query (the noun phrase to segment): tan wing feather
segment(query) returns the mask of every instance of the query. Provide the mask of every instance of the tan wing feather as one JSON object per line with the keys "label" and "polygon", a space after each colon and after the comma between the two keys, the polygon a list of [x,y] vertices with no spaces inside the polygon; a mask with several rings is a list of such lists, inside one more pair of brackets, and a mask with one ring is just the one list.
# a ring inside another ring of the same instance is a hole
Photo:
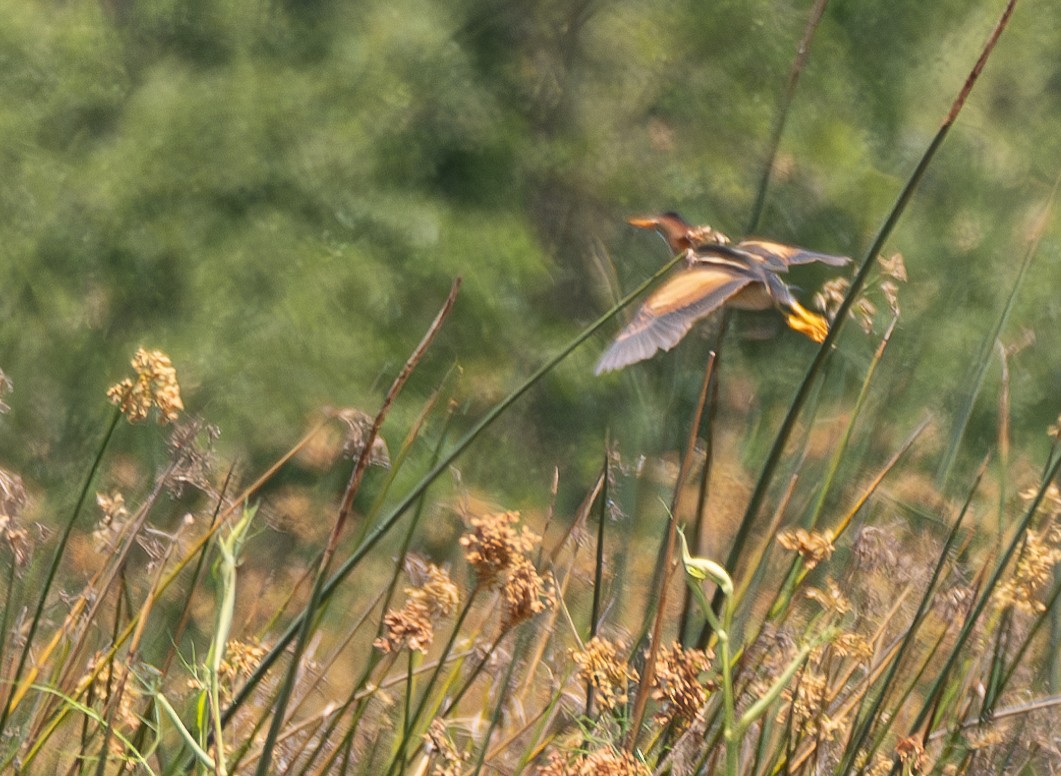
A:
{"label": "tan wing feather", "polygon": [[741,241],[734,248],[746,252],[780,268],[796,265],[818,262],[833,266],[843,266],[850,262],[850,258],[810,251],[802,248],[766,240],[753,239]]}
{"label": "tan wing feather", "polygon": [[595,369],[596,374],[619,369],[650,357],[660,350],[669,350],[679,342],[697,321],[709,315],[753,281],[753,277],[726,267],[707,265],[695,265],[678,273],[667,280],[646,299],[631,322],[622,330],[602,356]]}

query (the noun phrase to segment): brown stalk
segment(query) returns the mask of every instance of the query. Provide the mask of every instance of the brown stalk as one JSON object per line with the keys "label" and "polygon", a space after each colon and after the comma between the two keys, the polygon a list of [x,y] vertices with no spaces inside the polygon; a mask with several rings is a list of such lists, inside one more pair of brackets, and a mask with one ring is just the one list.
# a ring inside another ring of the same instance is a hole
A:
{"label": "brown stalk", "polygon": [[692,465],[698,433],[710,386],[714,360],[713,355],[705,368],[704,377],[673,495],[664,550],[660,558],[659,586],[657,595],[656,610],[649,649],[631,713],[630,725],[624,747],[627,751],[632,752],[636,744],[655,675],[656,663],[662,639],[663,621],[666,614],[667,595],[672,574],[679,561],[674,557],[677,529],[677,514],[683,488]]}
{"label": "brown stalk", "polygon": [[394,380],[365,438],[361,452],[352,472],[332,531],[322,556],[301,629],[295,642],[289,670],[280,689],[273,712],[273,718],[264,744],[256,773],[265,776],[271,765],[272,753],[280,734],[294,686],[297,669],[314,624],[314,616],[321,602],[321,593],[327,573],[371,455],[373,445],[390,408],[439,332],[442,324],[453,308],[461,283],[459,276],[453,283],[449,295],[425,334]]}

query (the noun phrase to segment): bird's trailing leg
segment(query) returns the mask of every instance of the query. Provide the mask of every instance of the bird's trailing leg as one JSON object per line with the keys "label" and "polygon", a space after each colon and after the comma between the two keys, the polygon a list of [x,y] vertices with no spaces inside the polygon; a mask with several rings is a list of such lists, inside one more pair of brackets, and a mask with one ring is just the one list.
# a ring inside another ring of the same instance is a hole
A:
{"label": "bird's trailing leg", "polygon": [[791,328],[805,335],[814,341],[820,343],[824,340],[829,331],[829,323],[825,318],[804,308],[794,300],[790,300],[784,310],[786,321]]}

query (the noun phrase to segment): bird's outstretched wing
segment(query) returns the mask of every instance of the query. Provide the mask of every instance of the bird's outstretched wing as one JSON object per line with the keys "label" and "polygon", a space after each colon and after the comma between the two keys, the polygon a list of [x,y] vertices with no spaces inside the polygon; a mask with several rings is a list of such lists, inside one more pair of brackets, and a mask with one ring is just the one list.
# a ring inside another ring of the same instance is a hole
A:
{"label": "bird's outstretched wing", "polygon": [[814,252],[798,247],[766,240],[752,239],[743,241],[732,247],[739,251],[743,251],[765,261],[771,265],[785,267],[818,262],[833,266],[844,266],[851,261],[849,257],[839,256]]}
{"label": "bird's outstretched wing", "polygon": [[669,350],[679,342],[696,322],[710,314],[755,280],[753,276],[726,266],[695,264],[672,276],[648,296],[632,320],[619,334],[602,356],[595,369],[595,374],[616,370],[651,357],[659,350]]}

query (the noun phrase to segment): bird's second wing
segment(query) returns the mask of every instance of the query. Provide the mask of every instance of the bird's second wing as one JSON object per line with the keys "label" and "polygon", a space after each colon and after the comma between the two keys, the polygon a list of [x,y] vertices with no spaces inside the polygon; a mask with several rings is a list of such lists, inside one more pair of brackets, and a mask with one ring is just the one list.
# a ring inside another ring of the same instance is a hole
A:
{"label": "bird's second wing", "polygon": [[710,314],[754,280],[752,276],[729,268],[709,265],[694,265],[674,275],[650,294],[633,319],[617,336],[598,362],[595,370],[596,374],[619,369],[650,357],[659,350],[669,350],[679,342],[696,322]]}
{"label": "bird's second wing", "polygon": [[775,266],[779,263],[783,267],[819,262],[832,266],[843,266],[850,262],[850,257],[839,256],[814,252],[798,247],[766,240],[753,239],[742,241],[733,247],[740,251],[744,251],[766,261]]}

